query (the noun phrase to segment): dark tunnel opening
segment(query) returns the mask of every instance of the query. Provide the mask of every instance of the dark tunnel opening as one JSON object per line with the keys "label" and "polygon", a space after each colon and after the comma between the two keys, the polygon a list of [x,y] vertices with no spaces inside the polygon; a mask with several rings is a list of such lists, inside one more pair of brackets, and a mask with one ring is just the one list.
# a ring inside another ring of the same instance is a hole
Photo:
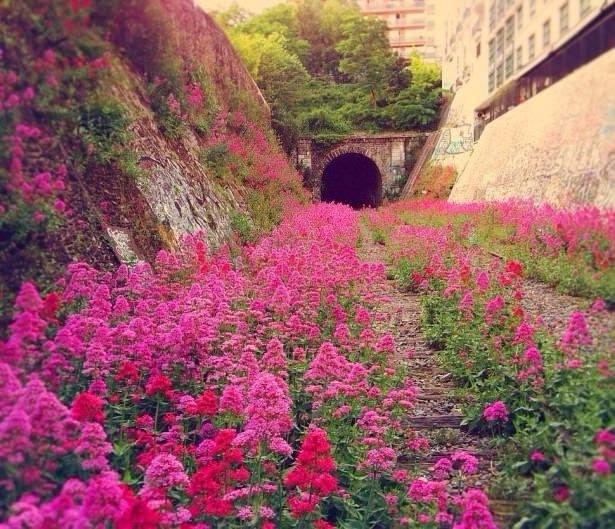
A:
{"label": "dark tunnel opening", "polygon": [[322,179],[321,200],[325,202],[335,202],[347,204],[356,209],[367,207],[377,207],[381,204],[382,187],[380,171],[374,162],[366,156],[356,153],[346,153],[335,158],[325,167]]}

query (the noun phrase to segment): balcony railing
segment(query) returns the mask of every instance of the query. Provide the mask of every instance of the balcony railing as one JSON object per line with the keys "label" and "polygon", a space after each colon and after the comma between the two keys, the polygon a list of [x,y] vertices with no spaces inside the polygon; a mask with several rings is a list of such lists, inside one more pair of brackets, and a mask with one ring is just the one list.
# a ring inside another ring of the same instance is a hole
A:
{"label": "balcony railing", "polygon": [[379,15],[402,14],[422,14],[426,12],[425,7],[386,7],[370,6],[362,9],[362,13],[366,15]]}

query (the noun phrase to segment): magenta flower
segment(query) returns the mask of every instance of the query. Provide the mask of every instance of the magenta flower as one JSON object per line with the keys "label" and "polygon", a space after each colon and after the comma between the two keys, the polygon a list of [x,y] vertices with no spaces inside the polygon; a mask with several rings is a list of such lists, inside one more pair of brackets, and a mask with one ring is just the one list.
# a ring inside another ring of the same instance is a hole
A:
{"label": "magenta flower", "polygon": [[483,418],[489,422],[500,421],[504,422],[508,420],[508,411],[505,405],[502,401],[496,401],[492,403],[487,405],[486,405],[483,411]]}
{"label": "magenta flower", "polygon": [[600,475],[607,475],[611,473],[611,466],[609,462],[605,459],[601,458],[597,458],[592,461],[592,469],[595,474]]}
{"label": "magenta flower", "polygon": [[145,471],[144,481],[147,486],[153,489],[163,489],[167,490],[174,487],[186,487],[190,481],[185,473],[183,465],[173,454],[163,453],[154,458]]}

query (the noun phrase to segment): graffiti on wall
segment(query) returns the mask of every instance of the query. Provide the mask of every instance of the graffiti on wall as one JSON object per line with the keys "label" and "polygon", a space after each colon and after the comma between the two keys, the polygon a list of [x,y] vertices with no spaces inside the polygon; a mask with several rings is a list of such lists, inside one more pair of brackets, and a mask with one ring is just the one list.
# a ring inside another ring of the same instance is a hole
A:
{"label": "graffiti on wall", "polygon": [[473,133],[471,124],[464,124],[460,126],[447,128],[442,129],[440,136],[433,153],[432,158],[435,161],[441,160],[447,157],[473,151]]}
{"label": "graffiti on wall", "polygon": [[[491,186],[493,198],[505,196],[517,196],[522,189],[524,195],[537,197],[556,203],[595,203],[600,195],[615,193],[615,149],[605,154],[601,150],[597,138],[585,138],[573,143],[538,148],[534,145],[526,144],[518,146],[501,167]],[[609,196],[602,196],[608,202],[614,199]]]}

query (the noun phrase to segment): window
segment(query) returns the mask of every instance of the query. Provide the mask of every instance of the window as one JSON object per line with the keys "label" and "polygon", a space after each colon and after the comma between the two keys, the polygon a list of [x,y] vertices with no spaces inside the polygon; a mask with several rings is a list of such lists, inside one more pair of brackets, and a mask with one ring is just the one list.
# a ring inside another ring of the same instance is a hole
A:
{"label": "window", "polygon": [[496,54],[497,58],[500,58],[503,53],[504,45],[504,29],[502,28],[497,32],[496,37]]}
{"label": "window", "polygon": [[551,30],[550,19],[549,19],[543,23],[543,45],[544,47],[548,47],[551,41]]}
{"label": "window", "polygon": [[503,82],[503,63],[499,64],[496,70],[496,83],[497,87],[501,86]]}
{"label": "window", "polygon": [[523,5],[519,5],[516,10],[517,28],[519,30],[522,28],[523,24]]}
{"label": "window", "polygon": [[495,72],[493,71],[489,74],[488,81],[488,88],[489,92],[493,91],[495,87]]}
{"label": "window", "polygon": [[502,18],[504,15],[506,7],[506,0],[498,0],[498,5],[497,14],[498,20]]}
{"label": "window", "polygon": [[505,72],[506,78],[508,78],[512,75],[514,68],[514,57],[512,52],[506,57],[505,66]]}
{"label": "window", "polygon": [[489,29],[492,30],[495,28],[496,22],[496,12],[495,1],[493,1],[490,6],[489,9]]}
{"label": "window", "polygon": [[523,51],[522,46],[519,46],[516,51],[516,59],[517,69],[521,68],[523,64]]}
{"label": "window", "polygon": [[496,48],[495,43],[495,39],[491,39],[489,42],[488,46],[488,50],[489,54],[488,59],[490,69],[495,63]]}
{"label": "window", "polygon": [[591,0],[580,0],[580,13],[581,17],[582,17],[588,14],[591,8]]}
{"label": "window", "polygon": [[529,0],[529,10],[530,16],[534,14],[536,10],[536,0]]}
{"label": "window", "polygon": [[564,34],[568,31],[569,27],[569,3],[565,2],[560,8],[559,14],[560,20],[560,34]]}
{"label": "window", "polygon": [[514,17],[510,16],[507,20],[505,25],[506,39],[506,45],[507,47],[512,45],[513,44],[514,36]]}
{"label": "window", "polygon": [[480,57],[481,51],[481,44],[479,41],[476,46],[476,57]]}
{"label": "window", "polygon": [[528,60],[532,60],[534,58],[535,54],[535,36],[533,33],[528,39]]}

